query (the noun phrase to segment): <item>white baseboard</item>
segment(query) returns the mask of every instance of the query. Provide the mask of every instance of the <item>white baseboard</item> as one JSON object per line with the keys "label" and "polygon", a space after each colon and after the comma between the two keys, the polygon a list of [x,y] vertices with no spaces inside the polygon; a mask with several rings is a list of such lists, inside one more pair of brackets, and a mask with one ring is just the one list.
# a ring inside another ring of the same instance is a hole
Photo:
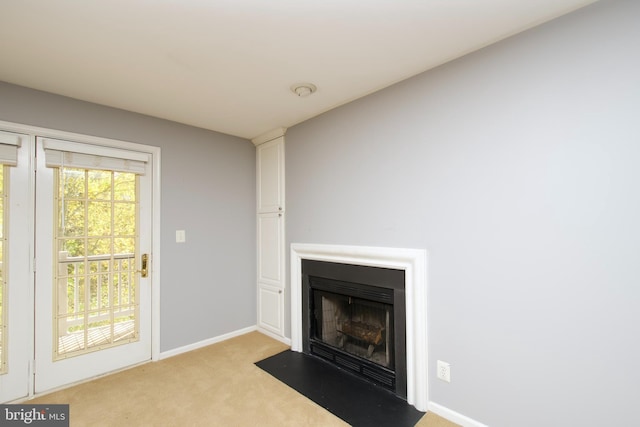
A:
{"label": "white baseboard", "polygon": [[484,424],[470,418],[438,404],[430,401],[428,404],[428,411],[432,412],[452,422],[460,425],[464,427],[489,427]]}
{"label": "white baseboard", "polygon": [[160,360],[175,356],[184,353],[227,340],[228,339],[249,333],[257,330],[257,326],[251,326],[246,328],[245,328],[215,337],[181,347],[166,351],[160,353],[158,360]]}
{"label": "white baseboard", "polygon": [[257,330],[261,333],[281,342],[289,346],[291,346],[291,339],[289,338],[277,335],[263,328],[258,327]]}

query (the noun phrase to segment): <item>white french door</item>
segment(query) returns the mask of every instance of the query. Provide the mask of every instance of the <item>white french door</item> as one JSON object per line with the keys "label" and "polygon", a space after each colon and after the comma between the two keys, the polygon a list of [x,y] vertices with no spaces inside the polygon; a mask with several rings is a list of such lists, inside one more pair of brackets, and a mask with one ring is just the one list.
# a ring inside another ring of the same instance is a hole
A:
{"label": "white french door", "polygon": [[35,251],[36,267],[35,292],[35,368],[34,391],[38,393],[146,361],[151,359],[151,255],[152,217],[152,175],[149,171],[148,154],[119,148],[105,147],[46,138],[37,138],[36,143]]}
{"label": "white french door", "polygon": [[0,131],[0,294],[0,402],[12,401],[27,396],[29,392],[29,377],[33,343],[33,279],[31,273],[31,248],[32,234],[30,180],[31,137],[24,135]]}
{"label": "white french door", "polygon": [[[9,402],[146,361],[152,358],[152,278],[158,284],[157,269],[152,266],[153,250],[159,255],[159,246],[152,247],[152,235],[159,232],[158,200],[152,195],[160,193],[158,183],[153,182],[159,166],[159,148],[0,122],[0,403]],[[158,341],[154,339],[154,352],[158,351]]]}

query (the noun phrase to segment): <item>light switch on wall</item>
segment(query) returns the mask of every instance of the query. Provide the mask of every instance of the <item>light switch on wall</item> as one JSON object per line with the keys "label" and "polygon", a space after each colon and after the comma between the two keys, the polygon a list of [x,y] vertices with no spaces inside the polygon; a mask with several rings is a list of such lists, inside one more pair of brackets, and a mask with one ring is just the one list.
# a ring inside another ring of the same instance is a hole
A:
{"label": "light switch on wall", "polygon": [[186,234],[185,230],[176,230],[176,242],[179,243],[184,243],[186,240]]}

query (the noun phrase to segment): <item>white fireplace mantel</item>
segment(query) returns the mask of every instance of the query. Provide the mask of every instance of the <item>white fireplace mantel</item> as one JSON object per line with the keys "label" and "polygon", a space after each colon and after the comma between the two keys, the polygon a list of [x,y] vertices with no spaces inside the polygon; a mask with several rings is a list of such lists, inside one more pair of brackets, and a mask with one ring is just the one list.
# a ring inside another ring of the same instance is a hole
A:
{"label": "white fireplace mantel", "polygon": [[406,328],[407,402],[421,411],[426,411],[428,403],[428,374],[427,335],[427,250],[413,249],[311,244],[301,244],[293,243],[291,247],[291,318],[292,350],[302,352],[302,259],[304,259],[405,270]]}

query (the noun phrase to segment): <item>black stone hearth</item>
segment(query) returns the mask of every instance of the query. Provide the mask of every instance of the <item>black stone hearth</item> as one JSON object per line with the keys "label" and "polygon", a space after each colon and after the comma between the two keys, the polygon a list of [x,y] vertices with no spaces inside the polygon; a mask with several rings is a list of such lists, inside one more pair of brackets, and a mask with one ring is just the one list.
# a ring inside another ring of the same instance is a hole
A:
{"label": "black stone hearth", "polygon": [[305,396],[354,427],[386,427],[412,427],[421,419],[424,414],[390,391],[328,363],[323,360],[313,356],[288,350],[258,362],[257,366]]}

